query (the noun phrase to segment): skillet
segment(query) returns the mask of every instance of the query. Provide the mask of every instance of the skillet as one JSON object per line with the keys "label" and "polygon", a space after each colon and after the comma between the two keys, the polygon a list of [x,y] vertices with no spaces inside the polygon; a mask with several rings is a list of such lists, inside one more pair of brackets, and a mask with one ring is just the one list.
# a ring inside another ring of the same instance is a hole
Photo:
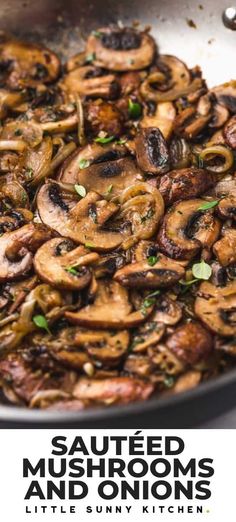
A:
{"label": "skillet", "polygon": [[[226,11],[224,21],[230,28],[225,26],[222,20],[222,14],[231,5],[225,0],[210,0],[201,2],[187,2],[179,0],[146,0],[146,2],[135,0],[128,2],[124,0],[103,2],[98,0],[89,3],[83,0],[67,0],[66,4],[61,0],[42,0],[38,3],[34,0],[2,0],[0,5],[1,29],[30,40],[42,42],[63,56],[65,48],[67,54],[72,55],[83,47],[83,40],[91,30],[120,20],[127,26],[137,19],[144,25],[151,25],[153,34],[162,52],[177,55],[191,67],[198,63],[210,87],[236,77],[235,52],[236,24],[236,7]],[[170,398],[157,399],[153,398],[148,402],[106,409],[99,409],[76,413],[70,412],[58,412],[34,411],[12,407],[0,406],[0,427],[35,427],[39,428],[54,427],[81,427],[111,428],[124,427],[187,428],[192,427],[229,409],[236,404],[236,375],[235,370],[229,373],[189,391]]]}

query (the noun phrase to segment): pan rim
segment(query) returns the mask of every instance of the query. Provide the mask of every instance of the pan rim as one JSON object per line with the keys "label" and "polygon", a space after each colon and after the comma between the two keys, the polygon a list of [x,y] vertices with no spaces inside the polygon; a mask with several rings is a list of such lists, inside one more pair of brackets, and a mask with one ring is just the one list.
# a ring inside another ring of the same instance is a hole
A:
{"label": "pan rim", "polygon": [[145,409],[145,414],[166,409],[166,408],[188,403],[195,399],[198,399],[205,395],[209,395],[217,390],[225,389],[231,385],[236,384],[236,371],[232,370],[225,374],[220,376],[212,380],[201,384],[195,388],[177,394],[173,396],[161,397],[160,398],[154,397],[146,401],[142,401],[110,407],[103,407],[87,409],[78,412],[62,410],[58,411],[52,411],[32,409],[5,405],[0,405],[0,422],[7,421],[10,423],[21,422],[36,424],[41,423],[43,429],[43,424],[47,424],[72,422],[77,422],[82,424],[87,421],[106,420],[127,416],[130,414],[135,415],[141,414]]}

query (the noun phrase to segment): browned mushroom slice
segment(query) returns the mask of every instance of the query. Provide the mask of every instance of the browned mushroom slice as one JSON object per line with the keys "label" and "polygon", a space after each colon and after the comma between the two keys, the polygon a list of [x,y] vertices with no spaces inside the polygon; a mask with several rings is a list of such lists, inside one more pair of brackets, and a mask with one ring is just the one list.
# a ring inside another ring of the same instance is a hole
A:
{"label": "browned mushroom slice", "polygon": [[86,306],[77,312],[65,312],[66,318],[74,324],[78,324],[85,327],[103,329],[112,328],[122,330],[122,329],[131,328],[144,321],[152,312],[154,305],[153,301],[142,307],[138,310],[134,310],[130,302],[127,290],[121,286],[118,282],[102,280],[98,282],[98,289],[95,298],[94,303]]}
{"label": "browned mushroom slice", "polygon": [[118,364],[127,351],[129,344],[129,332],[126,330],[122,330],[118,332],[102,330],[89,330],[77,329],[75,333],[74,340],[75,345],[85,350],[90,357],[101,362],[107,366],[113,366]]}
{"label": "browned mushroom slice", "polygon": [[226,197],[225,197],[220,200],[217,207],[217,211],[222,219],[231,219],[236,220],[236,192],[231,191],[233,192]]}
{"label": "browned mushroom slice", "polygon": [[204,324],[211,330],[219,334],[219,335],[227,337],[236,335],[236,319],[235,315],[236,307],[236,287],[235,282],[230,283],[224,287],[217,287],[207,281],[201,284],[198,292],[198,296],[195,302],[195,313]]}
{"label": "browned mushroom slice", "polygon": [[169,376],[173,376],[177,375],[181,373],[185,370],[186,365],[183,360],[180,360],[173,351],[168,348],[165,344],[160,343],[155,346],[151,346],[148,350],[148,354],[153,364],[155,369],[157,369],[162,373]]}
{"label": "browned mushroom slice", "polygon": [[228,109],[219,103],[215,103],[213,106],[213,114],[211,119],[209,123],[209,127],[215,129],[220,129],[226,123],[229,118],[229,113]]}
{"label": "browned mushroom slice", "polygon": [[72,94],[76,95],[93,97],[97,97],[105,99],[112,99],[118,95],[119,86],[115,75],[106,73],[100,69],[96,68],[91,65],[79,67],[65,75],[63,79],[60,83],[61,88]]}
{"label": "browned mushroom slice", "polygon": [[148,356],[146,355],[136,355],[130,354],[125,361],[124,366],[124,370],[129,374],[131,374],[141,378],[149,378],[153,377],[153,372],[154,366],[152,362]]}
{"label": "browned mushroom slice", "polygon": [[140,239],[148,239],[154,235],[164,212],[164,204],[163,199],[159,191],[154,187],[147,183],[138,183],[124,190],[120,197],[121,205],[121,216],[129,221],[132,227],[132,238],[134,242]]}
{"label": "browned mushroom slice", "polygon": [[33,148],[40,144],[42,140],[43,136],[43,131],[37,123],[29,121],[31,122],[26,122],[28,123],[16,120],[7,123],[4,125],[2,130],[0,134],[0,140],[16,140],[20,138],[22,140],[28,145]]}
{"label": "browned mushroom slice", "polygon": [[0,53],[1,61],[8,62],[9,66],[6,75],[7,76],[6,85],[13,89],[25,86],[36,86],[37,84],[46,83],[53,81],[57,78],[60,70],[60,63],[56,54],[46,48],[38,46],[34,44],[22,42],[6,37],[0,45]]}
{"label": "browned mushroom slice", "polygon": [[40,123],[39,124],[41,128],[44,132],[55,133],[60,133],[73,131],[78,125],[78,113],[74,112],[70,114],[64,114],[62,118],[56,121],[48,121]]}
{"label": "browned mushroom slice", "polygon": [[170,205],[179,200],[184,200],[199,196],[210,189],[214,185],[215,179],[213,174],[205,170],[193,167],[170,171],[170,172],[161,177],[159,188],[159,190],[163,197],[165,204]]}
{"label": "browned mushroom slice", "polygon": [[5,118],[7,114],[10,110],[15,108],[18,105],[23,102],[25,97],[25,93],[22,92],[12,91],[5,89],[0,89],[0,118]]}
{"label": "browned mushroom slice", "polygon": [[99,37],[92,33],[87,40],[86,50],[86,54],[94,56],[93,62],[96,66],[103,67],[109,70],[120,71],[127,71],[143,69],[151,64],[154,58],[156,51],[156,46],[152,37],[144,32],[139,32],[132,28],[120,28],[116,26],[101,28],[95,33],[100,35]]}
{"label": "browned mushroom slice", "polygon": [[110,143],[105,145],[101,145],[97,143],[91,143],[80,149],[77,149],[63,164],[59,173],[58,179],[64,183],[68,183],[75,184],[78,182],[78,175],[82,170],[86,170],[89,166],[94,164],[98,164],[109,161],[114,161],[123,157],[127,155],[127,149],[122,145],[114,143]]}
{"label": "browned mushroom slice", "polygon": [[90,252],[82,246],[75,248],[74,247],[72,242],[63,238],[56,238],[48,241],[41,246],[36,253],[34,260],[34,266],[37,273],[43,281],[62,289],[79,290],[88,285],[91,279],[91,271],[89,266],[99,258],[98,254]]}
{"label": "browned mushroom slice", "polygon": [[160,340],[164,334],[165,330],[165,326],[159,322],[155,310],[152,315],[144,324],[139,326],[134,332],[131,347],[133,352],[137,353],[141,353],[146,352],[149,347],[157,344]]}
{"label": "browned mushroom slice", "polygon": [[200,134],[206,126],[210,120],[212,116],[211,111],[209,114],[203,115],[199,114],[194,107],[190,107],[183,110],[176,118],[174,124],[174,128],[175,134],[184,138],[191,140]]}
{"label": "browned mushroom slice", "polygon": [[199,199],[194,199],[174,204],[165,216],[158,235],[158,243],[161,250],[167,255],[176,259],[192,259],[202,247],[209,249],[218,238],[220,231],[220,222],[213,214],[214,209],[209,210],[202,212],[200,209],[206,201]]}
{"label": "browned mushroom slice", "polygon": [[144,99],[160,102],[166,102],[173,101],[183,96],[187,96],[188,94],[198,90],[202,85],[202,78],[197,77],[192,80],[190,72],[185,64],[176,57],[168,55],[161,55],[158,60],[157,65],[158,68],[156,72],[151,73],[142,84],[140,90]]}
{"label": "browned mushroom slice", "polygon": [[236,230],[231,228],[230,229],[226,229],[222,238],[217,241],[214,245],[213,250],[219,261],[222,266],[227,266],[232,264],[236,262]]}
{"label": "browned mushroom slice", "polygon": [[196,322],[191,322],[178,327],[173,334],[168,337],[166,343],[167,347],[181,360],[185,363],[192,365],[196,364],[208,357],[212,349],[213,345],[213,340],[211,334],[200,323]]}
{"label": "browned mushroom slice", "polygon": [[46,226],[30,223],[14,231],[4,234],[0,239],[0,281],[11,280],[28,272],[32,266],[33,260],[32,252],[34,252],[43,242],[51,237],[51,232]]}
{"label": "browned mushroom slice", "polygon": [[154,266],[152,266],[147,262],[132,263],[117,271],[113,278],[124,286],[134,288],[165,288],[173,285],[184,276],[184,268],[177,262],[162,255],[160,255],[157,260]]}
{"label": "browned mushroom slice", "polygon": [[85,187],[87,191],[94,191],[102,195],[114,197],[115,196],[120,195],[123,190],[133,185],[142,181],[142,173],[131,158],[123,158],[113,161],[105,161],[101,163],[93,163],[90,167],[80,170],[78,174],[78,182]]}
{"label": "browned mushroom slice", "polygon": [[236,115],[229,120],[229,121],[224,128],[224,134],[226,141],[227,145],[229,145],[232,149],[236,149]]}
{"label": "browned mushroom slice", "polygon": [[28,223],[33,220],[33,214],[30,210],[22,208],[17,208],[8,211],[4,213],[5,214],[0,217],[0,236],[2,236],[5,232],[9,232],[21,227],[27,223]]}
{"label": "browned mushroom slice", "polygon": [[86,130],[90,135],[94,136],[98,136],[102,132],[106,133],[109,136],[118,137],[122,134],[123,130],[123,116],[122,114],[114,103],[107,102],[103,102],[102,103],[100,99],[96,100],[91,100],[86,104],[85,109],[85,126]]}
{"label": "browned mushroom slice", "polygon": [[182,317],[182,309],[180,305],[175,301],[166,295],[161,295],[156,299],[155,312],[155,320],[162,324],[169,325],[174,325],[179,322]]}
{"label": "browned mushroom slice", "polygon": [[170,392],[176,394],[174,393],[178,393],[186,391],[194,388],[200,384],[201,380],[202,374],[200,371],[192,370],[193,371],[189,371],[182,375],[178,378],[176,383]]}
{"label": "browned mushroom slice", "polygon": [[157,104],[156,110],[154,114],[149,115],[145,115],[140,122],[140,126],[143,128],[158,128],[162,135],[163,135],[164,139],[168,140],[172,133],[173,129],[173,125],[176,115],[176,110],[172,102],[162,102]]}
{"label": "browned mushroom slice", "polygon": [[116,204],[105,200],[95,192],[90,192],[77,203],[73,196],[67,199],[62,193],[59,187],[55,182],[42,186],[38,194],[37,200],[38,210],[42,221],[63,236],[69,238],[78,243],[82,243],[94,249],[108,251],[119,246],[126,237],[130,234],[130,229],[126,227],[120,227],[111,222],[111,218],[116,214],[119,208]]}
{"label": "browned mushroom slice", "polygon": [[54,401],[49,403],[44,409],[52,411],[64,411],[62,410],[68,411],[77,412],[82,410],[86,408],[86,403],[85,401],[77,400],[72,398],[70,401],[69,399]]}
{"label": "browned mushroom slice", "polygon": [[227,108],[230,112],[235,113],[236,113],[236,81],[232,79],[232,81],[223,84],[213,88],[211,91],[216,97],[220,104]]}
{"label": "browned mushroom slice", "polygon": [[159,175],[164,173],[168,171],[169,167],[169,155],[168,151],[167,144],[161,132],[158,128],[153,128],[151,127],[140,130],[136,136],[135,141],[135,147],[137,159],[138,164],[142,170],[151,174]]}
{"label": "browned mushroom slice", "polygon": [[102,403],[109,405],[114,403],[119,404],[126,404],[130,402],[145,400],[151,395],[154,390],[154,386],[150,383],[147,383],[140,379],[135,379],[128,377],[113,377],[115,378],[99,379],[80,379],[73,389],[73,396],[79,399],[86,400],[86,399]]}
{"label": "browned mushroom slice", "polygon": [[178,138],[176,137],[171,141],[169,149],[170,161],[171,167],[174,169],[183,169],[187,167],[192,164],[192,151],[190,145],[188,141],[182,138]]}

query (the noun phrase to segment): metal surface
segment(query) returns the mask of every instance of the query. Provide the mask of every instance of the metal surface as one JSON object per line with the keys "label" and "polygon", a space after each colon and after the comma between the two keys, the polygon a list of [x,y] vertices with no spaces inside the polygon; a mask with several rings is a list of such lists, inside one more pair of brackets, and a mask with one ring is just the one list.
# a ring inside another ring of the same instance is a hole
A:
{"label": "metal surface", "polygon": [[[187,2],[179,0],[115,0],[96,0],[92,3],[87,0],[24,0],[0,0],[0,28],[33,40],[42,41],[59,53],[62,58],[82,50],[84,40],[88,32],[95,28],[119,21],[126,25],[136,20],[140,21],[142,26],[151,25],[153,34],[157,41],[161,52],[177,55],[191,67],[199,63],[209,86],[224,82],[236,77],[235,46],[236,33],[224,25],[222,16],[224,11],[224,23],[234,23],[233,11],[225,11],[231,5],[226,0],[191,1]],[[90,410],[78,413],[35,411],[9,407],[0,407],[0,427],[40,427],[59,426],[82,427],[156,427],[191,427],[200,423],[229,409],[236,404],[236,371],[224,376],[183,394],[171,398],[161,399],[154,398],[146,403],[137,404],[113,408]]]}

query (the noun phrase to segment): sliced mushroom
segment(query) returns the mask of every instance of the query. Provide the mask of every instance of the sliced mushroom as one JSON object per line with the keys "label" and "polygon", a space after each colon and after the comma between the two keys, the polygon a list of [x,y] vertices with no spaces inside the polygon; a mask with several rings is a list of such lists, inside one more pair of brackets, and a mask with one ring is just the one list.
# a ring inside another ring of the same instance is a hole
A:
{"label": "sliced mushroom", "polygon": [[27,273],[32,266],[33,261],[33,257],[32,253],[44,242],[51,237],[51,232],[46,226],[30,223],[14,231],[5,233],[0,239],[0,281],[11,280]]}
{"label": "sliced mushroom", "polygon": [[0,118],[5,118],[8,113],[11,109],[13,109],[18,105],[24,101],[25,95],[23,92],[12,91],[5,89],[1,88],[3,89],[0,89]]}
{"label": "sliced mushroom", "polygon": [[42,83],[48,83],[57,79],[60,69],[60,63],[56,54],[46,48],[38,46],[34,44],[21,42],[13,39],[11,39],[6,36],[0,44],[0,53],[1,61],[9,64],[9,65],[6,71],[6,85],[14,89],[27,86],[32,87]]}
{"label": "sliced mushroom", "polygon": [[236,230],[231,228],[224,230],[224,236],[216,242],[213,247],[214,252],[221,265],[225,267],[232,264],[236,263]]}
{"label": "sliced mushroom", "polygon": [[90,165],[104,163],[102,162],[114,161],[123,157],[127,155],[127,150],[123,145],[119,145],[115,143],[110,143],[105,145],[101,145],[97,143],[91,143],[80,149],[77,149],[63,164],[60,171],[58,176],[58,180],[64,183],[68,183],[75,184],[78,182],[78,176],[82,171],[87,169]]}
{"label": "sliced mushroom", "polygon": [[75,248],[69,240],[62,238],[56,238],[48,241],[41,246],[36,253],[34,260],[34,266],[37,273],[42,280],[58,288],[74,290],[80,290],[88,285],[91,279],[91,275],[90,265],[95,262],[99,258],[98,254],[90,252],[82,246]]}
{"label": "sliced mushroom", "polygon": [[144,261],[142,262],[129,264],[117,271],[114,276],[114,279],[124,286],[135,288],[165,288],[173,285],[184,276],[184,268],[177,262],[162,255],[159,255],[154,266],[149,266],[151,265]]}
{"label": "sliced mushroom", "polygon": [[203,212],[199,210],[206,201],[199,199],[192,199],[194,200],[182,201],[173,205],[165,216],[158,234],[158,243],[161,250],[167,255],[175,259],[192,259],[198,252],[202,248],[210,249],[213,244],[218,238],[220,231],[220,222],[213,214],[214,209],[208,210]]}
{"label": "sliced mushroom", "polygon": [[161,102],[157,104],[155,113],[150,115],[145,115],[140,122],[140,126],[143,128],[158,128],[162,135],[163,135],[164,139],[168,140],[172,133],[173,129],[173,125],[176,115],[176,110],[172,102]]}
{"label": "sliced mushroom", "polygon": [[142,181],[142,173],[131,158],[126,157],[112,161],[105,161],[101,163],[95,163],[87,168],[79,170],[78,177],[78,182],[85,187],[87,191],[94,191],[107,197],[110,195],[111,197],[118,196],[122,193],[123,190],[133,185]]}
{"label": "sliced mushroom", "polygon": [[76,95],[108,99],[112,99],[118,96],[119,89],[119,85],[115,75],[114,74],[104,73],[104,71],[88,64],[87,66],[79,67],[65,75],[63,79],[60,83],[61,88],[71,94]]}
{"label": "sliced mushroom", "polygon": [[213,340],[211,334],[198,322],[190,322],[178,327],[173,334],[172,334],[167,338],[166,345],[177,357],[185,363],[192,365],[194,365],[207,358],[209,355],[213,347]]}
{"label": "sliced mushroom", "polygon": [[195,108],[189,107],[180,112],[180,114],[175,118],[174,127],[175,134],[181,137],[191,140],[193,139],[201,133],[211,119],[212,115],[211,113],[205,115],[199,114]]}
{"label": "sliced mushroom", "polygon": [[152,315],[144,324],[139,326],[134,332],[131,348],[132,348],[132,352],[137,353],[141,353],[146,352],[149,347],[157,344],[160,340],[164,334],[165,330],[165,325],[161,323],[158,318],[155,310]]}
{"label": "sliced mushroom", "polygon": [[170,161],[171,167],[175,169],[182,169],[188,167],[192,162],[192,153],[190,145],[185,139],[181,138],[175,138],[171,141],[169,149]]}
{"label": "sliced mushroom", "polygon": [[139,32],[132,28],[120,28],[116,25],[111,27],[101,28],[96,31],[97,36],[93,33],[88,37],[86,48],[86,54],[94,56],[93,62],[96,66],[105,68],[109,70],[118,71],[129,71],[143,69],[152,63],[156,52],[156,46],[152,37],[144,32]]}
{"label": "sliced mushroom", "polygon": [[140,379],[135,379],[128,377],[113,377],[115,378],[110,378],[98,380],[81,378],[74,387],[73,394],[77,399],[88,400],[108,404],[116,403],[117,404],[126,404],[130,402],[145,400],[151,395],[154,390],[154,386],[150,383],[146,383]]}
{"label": "sliced mushroom", "polygon": [[171,392],[176,393],[181,393],[194,388],[198,386],[201,381],[202,374],[201,372],[196,370],[192,370],[187,372],[179,377]]}
{"label": "sliced mushroom", "polygon": [[159,295],[156,301],[155,310],[155,319],[162,324],[169,325],[174,325],[179,322],[182,317],[182,310],[181,306],[167,295]]}
{"label": "sliced mushroom", "polygon": [[161,132],[158,128],[153,128],[151,127],[140,130],[136,136],[135,141],[135,147],[137,159],[138,164],[143,171],[152,174],[159,175],[164,173],[168,171],[169,167],[169,156],[167,144]]}
{"label": "sliced mushroom", "polygon": [[90,330],[77,329],[75,334],[74,341],[75,345],[85,350],[88,355],[94,359],[101,362],[107,366],[116,366],[128,350],[130,336],[127,330],[116,331],[96,330],[98,331]]}
{"label": "sliced mushroom", "polygon": [[108,251],[119,246],[126,237],[130,234],[130,230],[125,227],[116,227],[110,220],[117,212],[119,208],[116,204],[105,200],[95,192],[91,192],[78,202],[74,198],[66,199],[63,195],[59,187],[56,183],[49,183],[41,188],[38,194],[37,200],[38,210],[42,221],[63,236],[69,238],[78,243],[82,243],[98,250]]}
{"label": "sliced mushroom", "polygon": [[195,302],[195,313],[204,324],[211,330],[219,335],[227,337],[236,335],[236,286],[234,281],[223,287],[215,286],[207,281],[201,284],[199,289],[197,298]]}
{"label": "sliced mushroom", "polygon": [[193,198],[199,196],[213,187],[215,180],[213,173],[194,167],[190,167],[171,171],[161,177],[159,188],[159,190],[163,198],[166,205],[170,205],[179,200],[183,200]]}
{"label": "sliced mushroom", "polygon": [[236,148],[236,115],[232,117],[225,126],[224,129],[224,134],[227,145],[228,145],[233,149],[235,150]]}
{"label": "sliced mushroom", "polygon": [[174,56],[166,55],[162,55],[158,58],[157,65],[157,71],[150,74],[146,80],[142,84],[140,90],[143,97],[148,100],[159,102],[168,102],[173,101],[183,96],[185,96],[201,88],[202,84],[202,78],[197,77],[192,80],[190,72],[185,64]]}
{"label": "sliced mushroom", "polygon": [[71,322],[82,326],[103,329],[112,328],[121,330],[134,327],[138,324],[144,322],[151,313],[154,306],[154,302],[148,303],[146,308],[133,311],[132,309],[127,290],[121,286],[118,282],[102,280],[98,282],[98,289],[96,294],[94,303],[86,306],[77,312],[65,312],[65,317]]}
{"label": "sliced mushroom", "polygon": [[132,231],[132,237],[134,242],[140,239],[148,239],[153,236],[164,213],[164,203],[160,192],[154,187],[147,183],[140,183],[125,189],[120,197],[121,205],[121,216],[126,219],[131,223]]}
{"label": "sliced mushroom", "polygon": [[216,97],[220,104],[227,108],[228,110],[234,114],[236,113],[236,84],[235,79],[231,81],[223,84],[213,88],[211,91]]}
{"label": "sliced mushroom", "polygon": [[232,191],[233,192],[226,197],[225,197],[220,200],[217,207],[217,211],[222,219],[229,219],[236,220],[236,192]]}
{"label": "sliced mushroom", "polygon": [[29,145],[29,146],[34,148],[41,143],[43,136],[42,130],[38,124],[31,121],[26,123],[21,121],[15,120],[17,121],[12,121],[5,124],[0,134],[0,140],[19,140],[19,138]]}
{"label": "sliced mushroom", "polygon": [[39,124],[43,132],[57,133],[70,132],[74,130],[77,127],[78,123],[78,115],[75,111],[74,113],[66,115],[56,121],[47,121]]}
{"label": "sliced mushroom", "polygon": [[159,372],[166,374],[169,376],[173,376],[177,375],[181,373],[185,370],[186,365],[183,360],[180,360],[173,351],[168,348],[165,344],[160,343],[155,346],[148,348],[148,354],[154,366],[154,368],[159,370]]}

